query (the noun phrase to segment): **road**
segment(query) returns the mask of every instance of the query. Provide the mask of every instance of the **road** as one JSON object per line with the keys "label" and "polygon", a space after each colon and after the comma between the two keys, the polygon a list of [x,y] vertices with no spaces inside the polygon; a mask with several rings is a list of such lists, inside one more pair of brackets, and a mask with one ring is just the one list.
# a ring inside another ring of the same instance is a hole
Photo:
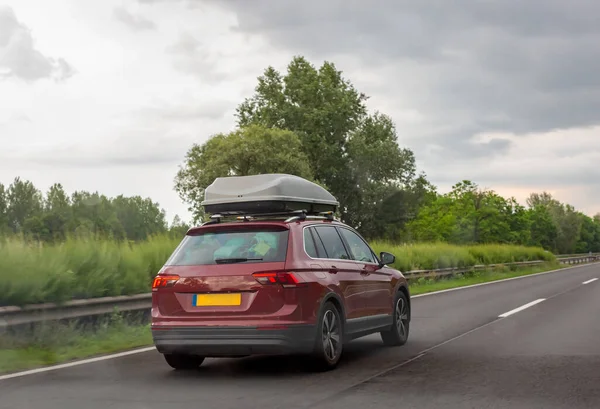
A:
{"label": "road", "polygon": [[89,409],[186,409],[307,408],[350,409],[371,407],[382,408],[528,408],[600,408],[600,280],[589,281],[600,277],[600,263],[524,278],[414,298],[410,341],[401,348],[384,348],[378,336],[371,336],[350,343],[337,370],[324,373],[312,373],[300,357],[255,357],[243,359],[210,359],[197,372],[181,373],[170,370],[156,351],[147,352],[0,381],[0,408]]}

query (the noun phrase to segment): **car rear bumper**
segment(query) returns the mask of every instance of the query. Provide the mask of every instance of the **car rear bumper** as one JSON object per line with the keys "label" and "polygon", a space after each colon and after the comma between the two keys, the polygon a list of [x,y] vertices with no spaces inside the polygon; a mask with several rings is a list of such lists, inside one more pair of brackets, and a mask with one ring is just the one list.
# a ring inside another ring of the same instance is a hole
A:
{"label": "car rear bumper", "polygon": [[296,325],[284,328],[228,327],[172,327],[152,328],[153,342],[160,353],[172,353],[193,354],[208,357],[220,357],[250,355],[274,355],[296,353],[307,353],[313,350],[317,328],[313,325]]}

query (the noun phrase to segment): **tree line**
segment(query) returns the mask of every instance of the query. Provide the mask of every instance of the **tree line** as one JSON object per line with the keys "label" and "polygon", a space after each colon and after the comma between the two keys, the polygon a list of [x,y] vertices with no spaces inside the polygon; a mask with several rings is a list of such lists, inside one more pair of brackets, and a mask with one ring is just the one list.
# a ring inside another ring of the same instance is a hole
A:
{"label": "tree line", "polygon": [[195,144],[189,150],[175,180],[175,188],[198,222],[203,218],[201,203],[205,189],[216,177],[235,175],[241,176],[262,173],[288,173],[307,178],[329,189],[341,204],[341,219],[356,228],[368,239],[379,238],[400,242],[423,241],[442,241],[459,244],[476,243],[507,243],[539,246],[558,253],[600,251],[600,217],[591,218],[560,202],[547,193],[532,194],[524,207],[513,198],[504,198],[492,191],[481,189],[471,181],[458,182],[448,194],[439,194],[424,173],[417,171],[414,153],[398,144],[397,130],[392,118],[380,112],[369,113],[366,104],[367,96],[356,89],[331,62],[325,62],[318,68],[302,57],[293,57],[284,74],[269,66],[258,79],[254,94],[242,102],[236,109],[237,128],[233,132],[214,135],[202,144]]}
{"label": "tree line", "polygon": [[109,237],[119,240],[124,239],[138,241],[143,240],[154,234],[170,232],[183,235],[188,227],[177,216],[169,226],[165,218],[165,211],[149,198],[137,196],[128,197],[121,195],[111,198],[97,192],[77,191],[68,196],[60,183],[53,184],[44,195],[32,182],[16,177],[8,187],[0,183],[0,236],[18,235],[30,239],[49,242],[64,240],[68,235]]}
{"label": "tree line", "polygon": [[[188,151],[174,181],[174,189],[188,206],[195,224],[204,219],[201,204],[205,189],[216,177],[268,173],[288,173],[306,178],[327,188],[341,203],[340,215],[342,220],[355,228],[368,239],[384,239],[396,242],[441,241],[457,244],[488,243],[504,243],[539,246],[557,253],[600,251],[600,216],[590,217],[555,199],[548,193],[532,194],[523,206],[513,198],[505,198],[470,181],[459,181],[448,194],[439,194],[423,172],[418,172],[413,151],[399,145],[397,130],[392,118],[380,112],[369,113],[366,104],[368,97],[356,89],[330,61],[317,68],[303,57],[294,57],[283,74],[269,66],[258,79],[254,94],[237,106],[235,131],[214,135],[202,144],[194,144]],[[17,178],[9,187],[0,186],[0,233],[21,234],[41,240],[58,240],[69,234],[101,234],[119,239],[142,240],[155,233],[173,232],[182,236],[188,226],[177,218],[168,226],[163,209],[149,198],[119,196],[112,199],[98,193],[80,192],[67,195],[60,184],[53,185],[44,196],[31,182]]]}

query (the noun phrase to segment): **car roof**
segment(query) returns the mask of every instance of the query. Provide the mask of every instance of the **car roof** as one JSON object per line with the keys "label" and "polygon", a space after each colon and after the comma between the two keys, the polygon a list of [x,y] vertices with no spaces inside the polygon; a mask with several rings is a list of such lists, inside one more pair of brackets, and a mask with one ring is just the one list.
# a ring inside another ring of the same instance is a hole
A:
{"label": "car roof", "polygon": [[222,222],[208,222],[201,225],[193,227],[188,230],[187,235],[200,233],[204,230],[219,230],[222,228],[241,226],[248,227],[254,226],[258,227],[263,226],[275,226],[288,227],[292,225],[302,225],[327,224],[341,226],[346,226],[345,224],[337,220],[313,219],[308,218],[303,220],[299,220],[289,221],[281,219],[261,220],[252,220],[246,221],[242,220]]}

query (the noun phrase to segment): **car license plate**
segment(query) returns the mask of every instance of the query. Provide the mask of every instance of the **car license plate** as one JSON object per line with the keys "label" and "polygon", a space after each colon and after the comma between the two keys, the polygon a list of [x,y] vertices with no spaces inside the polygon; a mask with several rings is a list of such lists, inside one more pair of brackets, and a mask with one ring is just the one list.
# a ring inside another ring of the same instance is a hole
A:
{"label": "car license plate", "polygon": [[193,306],[199,307],[208,306],[237,306],[241,305],[241,293],[227,293],[225,294],[195,294],[193,297]]}

